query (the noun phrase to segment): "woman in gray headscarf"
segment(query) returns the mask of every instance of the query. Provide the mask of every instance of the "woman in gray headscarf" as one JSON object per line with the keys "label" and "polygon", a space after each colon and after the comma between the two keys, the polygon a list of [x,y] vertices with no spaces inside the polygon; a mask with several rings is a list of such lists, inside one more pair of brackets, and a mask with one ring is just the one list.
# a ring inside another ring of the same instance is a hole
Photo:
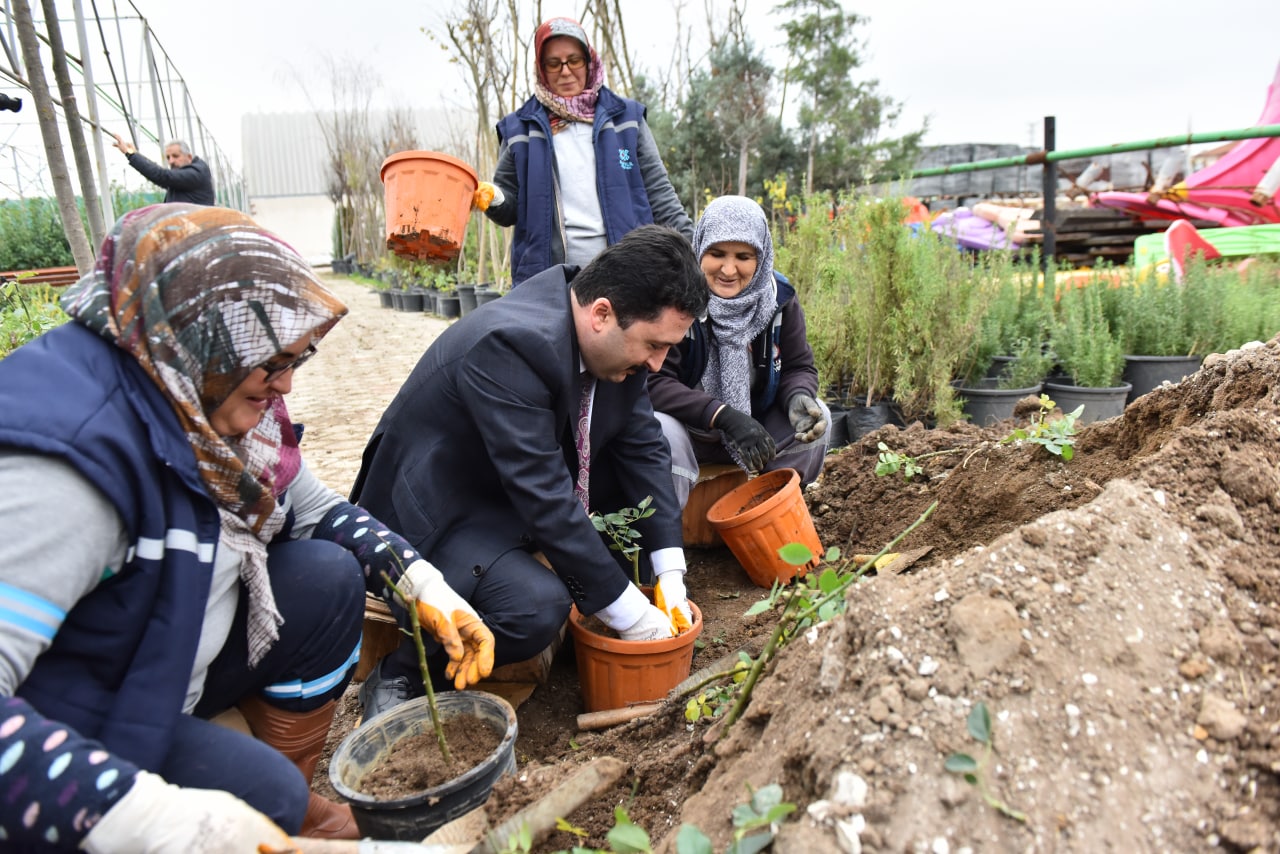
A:
{"label": "woman in gray headscarf", "polygon": [[773,243],[763,211],[756,202],[741,196],[722,196],[707,206],[695,229],[693,245],[711,292],[707,318],[693,324],[683,344],[671,350],[660,372],[649,377],[650,397],[672,451],[673,478],[682,506],[697,479],[699,462],[735,463],[755,474],[780,468],[796,468],[804,484],[814,481],[822,469],[830,411],[816,396],[817,374],[806,334],[804,314],[789,280],[773,269]]}

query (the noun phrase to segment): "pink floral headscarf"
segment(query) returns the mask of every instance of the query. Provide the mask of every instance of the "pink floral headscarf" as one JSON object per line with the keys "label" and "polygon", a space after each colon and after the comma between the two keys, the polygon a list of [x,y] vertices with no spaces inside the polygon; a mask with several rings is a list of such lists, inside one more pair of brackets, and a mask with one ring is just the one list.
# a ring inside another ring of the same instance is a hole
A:
{"label": "pink floral headscarf", "polygon": [[[558,131],[564,122],[592,123],[599,91],[603,84],[603,66],[596,51],[592,48],[582,27],[576,20],[565,17],[556,17],[543,22],[536,31],[534,56],[536,79],[534,94],[538,101],[547,108],[552,117],[552,132]],[[547,40],[560,36],[568,36],[578,40],[589,56],[587,67],[586,84],[582,92],[569,99],[556,95],[548,83],[546,73],[542,66],[542,50]]]}

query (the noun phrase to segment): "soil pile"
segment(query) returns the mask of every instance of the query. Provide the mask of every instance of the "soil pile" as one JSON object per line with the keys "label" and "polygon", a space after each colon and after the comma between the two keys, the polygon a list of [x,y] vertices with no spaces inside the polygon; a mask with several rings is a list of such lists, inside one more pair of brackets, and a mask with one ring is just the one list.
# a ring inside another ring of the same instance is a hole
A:
{"label": "soil pile", "polygon": [[[1123,417],[1082,429],[1074,459],[1066,464],[1035,447],[980,445],[994,437],[968,427],[952,432],[884,429],[833,460],[813,503],[825,541],[874,552],[936,499],[939,509],[901,547],[933,545],[930,562],[899,575],[870,578],[849,592],[847,614],[784,650],[772,675],[758,688],[747,718],[716,751],[720,759],[680,817],[727,840],[730,808],[744,799],[744,784],[782,783],[787,799],[809,809],[783,830],[783,851],[852,849],[914,851],[977,850],[1280,850],[1280,700],[1275,666],[1280,655],[1280,445],[1280,340],[1208,361],[1198,375],[1135,401]],[[994,793],[1028,816],[1025,825],[1002,816],[942,764],[953,751],[982,756],[964,723],[978,701],[992,711],[995,751],[985,772]],[[930,458],[917,482],[873,475],[876,441],[910,454],[962,445],[963,453]]]}

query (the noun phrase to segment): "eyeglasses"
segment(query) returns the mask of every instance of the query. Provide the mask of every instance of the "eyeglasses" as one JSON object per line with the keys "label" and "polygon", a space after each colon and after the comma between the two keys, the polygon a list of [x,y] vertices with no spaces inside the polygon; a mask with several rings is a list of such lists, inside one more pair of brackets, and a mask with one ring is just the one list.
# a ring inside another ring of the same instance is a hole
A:
{"label": "eyeglasses", "polygon": [[542,66],[545,71],[551,74],[558,73],[565,64],[572,70],[576,70],[582,68],[586,63],[586,59],[580,55],[573,55],[564,60],[554,57],[543,60]]}
{"label": "eyeglasses", "polygon": [[290,358],[274,357],[263,362],[255,367],[266,371],[265,383],[270,383],[277,379],[286,372],[299,368],[315,355],[317,349],[313,344],[307,346],[301,354],[296,357]]}

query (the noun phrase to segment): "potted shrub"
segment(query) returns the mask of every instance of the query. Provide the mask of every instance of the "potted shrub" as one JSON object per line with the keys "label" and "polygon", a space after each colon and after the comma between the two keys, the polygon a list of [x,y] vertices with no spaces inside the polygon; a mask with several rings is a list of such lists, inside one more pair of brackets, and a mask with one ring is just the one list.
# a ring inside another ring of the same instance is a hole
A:
{"label": "potted shrub", "polygon": [[902,223],[908,210],[900,198],[879,200],[850,200],[841,205],[833,220],[837,244],[844,249],[835,256],[836,278],[847,291],[843,321],[833,345],[846,354],[858,391],[872,407],[882,397],[891,397],[905,420],[922,420],[944,426],[962,417],[952,383],[973,353],[987,309],[1014,275],[1012,257],[1007,251],[967,255],[930,230],[913,231]]}
{"label": "potted shrub", "polygon": [[966,361],[965,378],[958,382],[956,391],[962,402],[964,413],[973,423],[984,426],[1012,417],[1017,402],[1025,397],[1039,394],[1045,378],[1053,368],[1054,358],[1048,348],[1049,326],[1045,301],[1039,295],[1041,288],[1036,276],[1017,277],[1010,274],[1002,280],[997,297],[981,323],[971,354]]}
{"label": "potted shrub", "polygon": [[[694,603],[688,602],[693,618],[692,626],[671,637],[652,640],[627,641],[617,638],[599,621],[585,616],[574,606],[570,610],[569,629],[573,638],[580,685],[585,709],[589,712],[620,708],[633,703],[659,700],[689,675],[695,642],[702,629],[701,613]],[[639,587],[639,565],[641,549],[636,541],[640,535],[631,524],[652,514],[650,495],[636,507],[608,514],[592,514],[593,525],[612,541],[610,548],[627,556],[632,568],[632,581],[653,601],[653,588]]]}
{"label": "potted shrub", "polygon": [[[339,743],[329,763],[329,778],[336,791],[350,802],[352,812],[363,838],[419,841],[436,829],[482,805],[499,778],[515,770],[514,746],[517,734],[517,721],[513,707],[501,697],[476,690],[435,694],[416,610],[404,599],[399,588],[385,573],[383,578],[405,608],[425,688],[426,696],[407,701],[363,723]],[[445,730],[457,737],[451,752]]]}
{"label": "potted shrub", "polygon": [[1106,292],[1113,309],[1108,313],[1114,318],[1114,328],[1122,330],[1125,358],[1123,380],[1133,385],[1128,398],[1131,402],[1167,381],[1177,382],[1198,369],[1204,353],[1197,335],[1185,284],[1173,280],[1161,281],[1151,278],[1141,282],[1131,275],[1121,285]]}
{"label": "potted shrub", "polygon": [[1121,380],[1124,364],[1123,342],[1113,330],[1106,316],[1103,294],[1107,286],[1096,278],[1082,287],[1066,287],[1060,296],[1058,316],[1052,327],[1052,346],[1061,368],[1067,375],[1066,381],[1045,383],[1046,391],[1066,412],[1083,403],[1084,407],[1081,424],[1122,414],[1131,385]]}

